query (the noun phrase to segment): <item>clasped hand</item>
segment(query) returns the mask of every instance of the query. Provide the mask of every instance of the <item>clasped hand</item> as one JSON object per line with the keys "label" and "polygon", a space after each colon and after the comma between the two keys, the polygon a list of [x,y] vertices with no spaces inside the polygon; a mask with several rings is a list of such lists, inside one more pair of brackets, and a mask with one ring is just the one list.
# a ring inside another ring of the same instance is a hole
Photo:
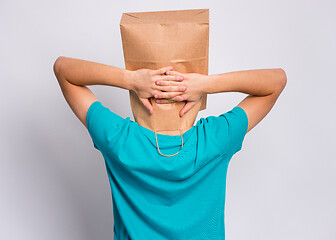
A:
{"label": "clasped hand", "polygon": [[181,101],[188,101],[181,110],[180,115],[181,117],[192,108],[204,93],[203,88],[207,75],[195,73],[181,73],[172,70],[174,69],[170,66],[168,67],[164,67],[156,70],[146,69],[141,69],[133,71],[130,71],[131,75],[132,89],[137,95],[141,101],[151,114],[153,113],[153,108],[149,100],[152,97],[156,98],[156,103],[163,104]]}

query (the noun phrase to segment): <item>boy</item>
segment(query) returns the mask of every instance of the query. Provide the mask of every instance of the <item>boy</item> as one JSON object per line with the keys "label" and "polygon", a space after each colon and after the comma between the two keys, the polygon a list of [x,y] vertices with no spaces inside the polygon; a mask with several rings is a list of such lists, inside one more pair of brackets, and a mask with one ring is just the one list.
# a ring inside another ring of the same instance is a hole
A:
{"label": "boy", "polygon": [[[132,71],[122,69],[107,65],[73,58],[59,57],[54,64],[54,71],[64,96],[71,109],[89,131],[94,147],[100,151],[104,158],[113,196],[114,240],[128,239],[139,240],[216,239],[225,239],[224,216],[226,174],[229,162],[233,155],[241,149],[244,136],[261,121],[270,111],[286,85],[287,77],[282,68],[239,71],[213,75],[204,75],[196,73],[180,73],[167,66],[156,70],[143,69]],[[151,129],[142,126],[128,117],[122,118],[102,105],[86,85],[95,84],[114,86],[134,91],[151,114],[155,114],[148,98],[155,97],[157,104],[170,104],[176,101],[187,101],[179,114],[181,118],[193,107],[203,94],[209,94],[234,91],[249,94],[240,103],[229,111],[218,116],[210,116],[200,119],[196,124],[181,131],[181,140],[179,135],[157,134]],[[174,153],[169,159],[163,153]]]}

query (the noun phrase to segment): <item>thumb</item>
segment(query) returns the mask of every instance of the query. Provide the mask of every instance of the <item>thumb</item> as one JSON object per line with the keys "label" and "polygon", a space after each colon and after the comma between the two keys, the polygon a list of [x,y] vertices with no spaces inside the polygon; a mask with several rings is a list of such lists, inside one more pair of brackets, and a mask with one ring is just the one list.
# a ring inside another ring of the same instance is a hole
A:
{"label": "thumb", "polygon": [[153,108],[149,100],[150,99],[144,98],[139,98],[140,100],[143,104],[149,111],[150,114],[152,114],[153,110]]}
{"label": "thumb", "polygon": [[196,103],[197,102],[190,102],[188,101],[184,106],[180,112],[180,115],[181,117],[193,107]]}

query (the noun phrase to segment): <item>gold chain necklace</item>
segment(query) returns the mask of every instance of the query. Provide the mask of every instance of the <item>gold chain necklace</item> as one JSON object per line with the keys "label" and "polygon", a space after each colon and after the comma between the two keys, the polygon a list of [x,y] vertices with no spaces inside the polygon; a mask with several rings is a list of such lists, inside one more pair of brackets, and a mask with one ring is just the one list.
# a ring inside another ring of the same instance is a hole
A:
{"label": "gold chain necklace", "polygon": [[[182,150],[183,144],[183,137],[181,129],[177,129],[180,131],[182,144],[181,145],[181,149],[176,153],[172,155],[165,155],[161,153],[159,147],[157,137],[157,133],[155,132],[160,131],[168,131],[166,130],[154,130],[155,134],[156,142],[158,151],[162,156],[169,157],[173,156],[177,154]],[[172,131],[174,131],[173,129]]]}

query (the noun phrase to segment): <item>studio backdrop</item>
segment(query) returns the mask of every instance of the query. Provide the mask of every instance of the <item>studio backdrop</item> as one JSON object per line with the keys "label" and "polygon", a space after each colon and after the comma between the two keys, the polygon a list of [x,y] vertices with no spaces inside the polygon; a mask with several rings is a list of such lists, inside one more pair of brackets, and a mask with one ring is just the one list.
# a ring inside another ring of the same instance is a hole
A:
{"label": "studio backdrop", "polygon": [[[59,55],[88,60],[125,68],[119,22],[123,12],[157,11],[187,9],[210,9],[209,44],[209,75],[240,70],[270,68],[283,68],[287,75],[287,85],[274,107],[262,122],[246,135],[242,150],[233,157],[229,165],[226,190],[225,221],[226,239],[231,240],[336,240],[336,182],[335,123],[336,83],[334,74],[336,53],[335,42],[336,2],[332,0],[282,1],[153,1],[82,1],[2,0],[0,4],[0,77],[1,81],[0,108],[0,239],[13,240],[51,240],[68,239],[74,240],[113,239],[113,227],[112,197],[103,158],[100,152],[94,149],[87,130],[70,109],[63,96],[53,72],[53,63]],[[128,91],[106,86],[89,86],[103,104],[119,115],[133,119]],[[199,113],[195,122],[202,117],[217,116],[231,109],[246,96],[241,93],[221,93],[207,96],[207,108]]]}

